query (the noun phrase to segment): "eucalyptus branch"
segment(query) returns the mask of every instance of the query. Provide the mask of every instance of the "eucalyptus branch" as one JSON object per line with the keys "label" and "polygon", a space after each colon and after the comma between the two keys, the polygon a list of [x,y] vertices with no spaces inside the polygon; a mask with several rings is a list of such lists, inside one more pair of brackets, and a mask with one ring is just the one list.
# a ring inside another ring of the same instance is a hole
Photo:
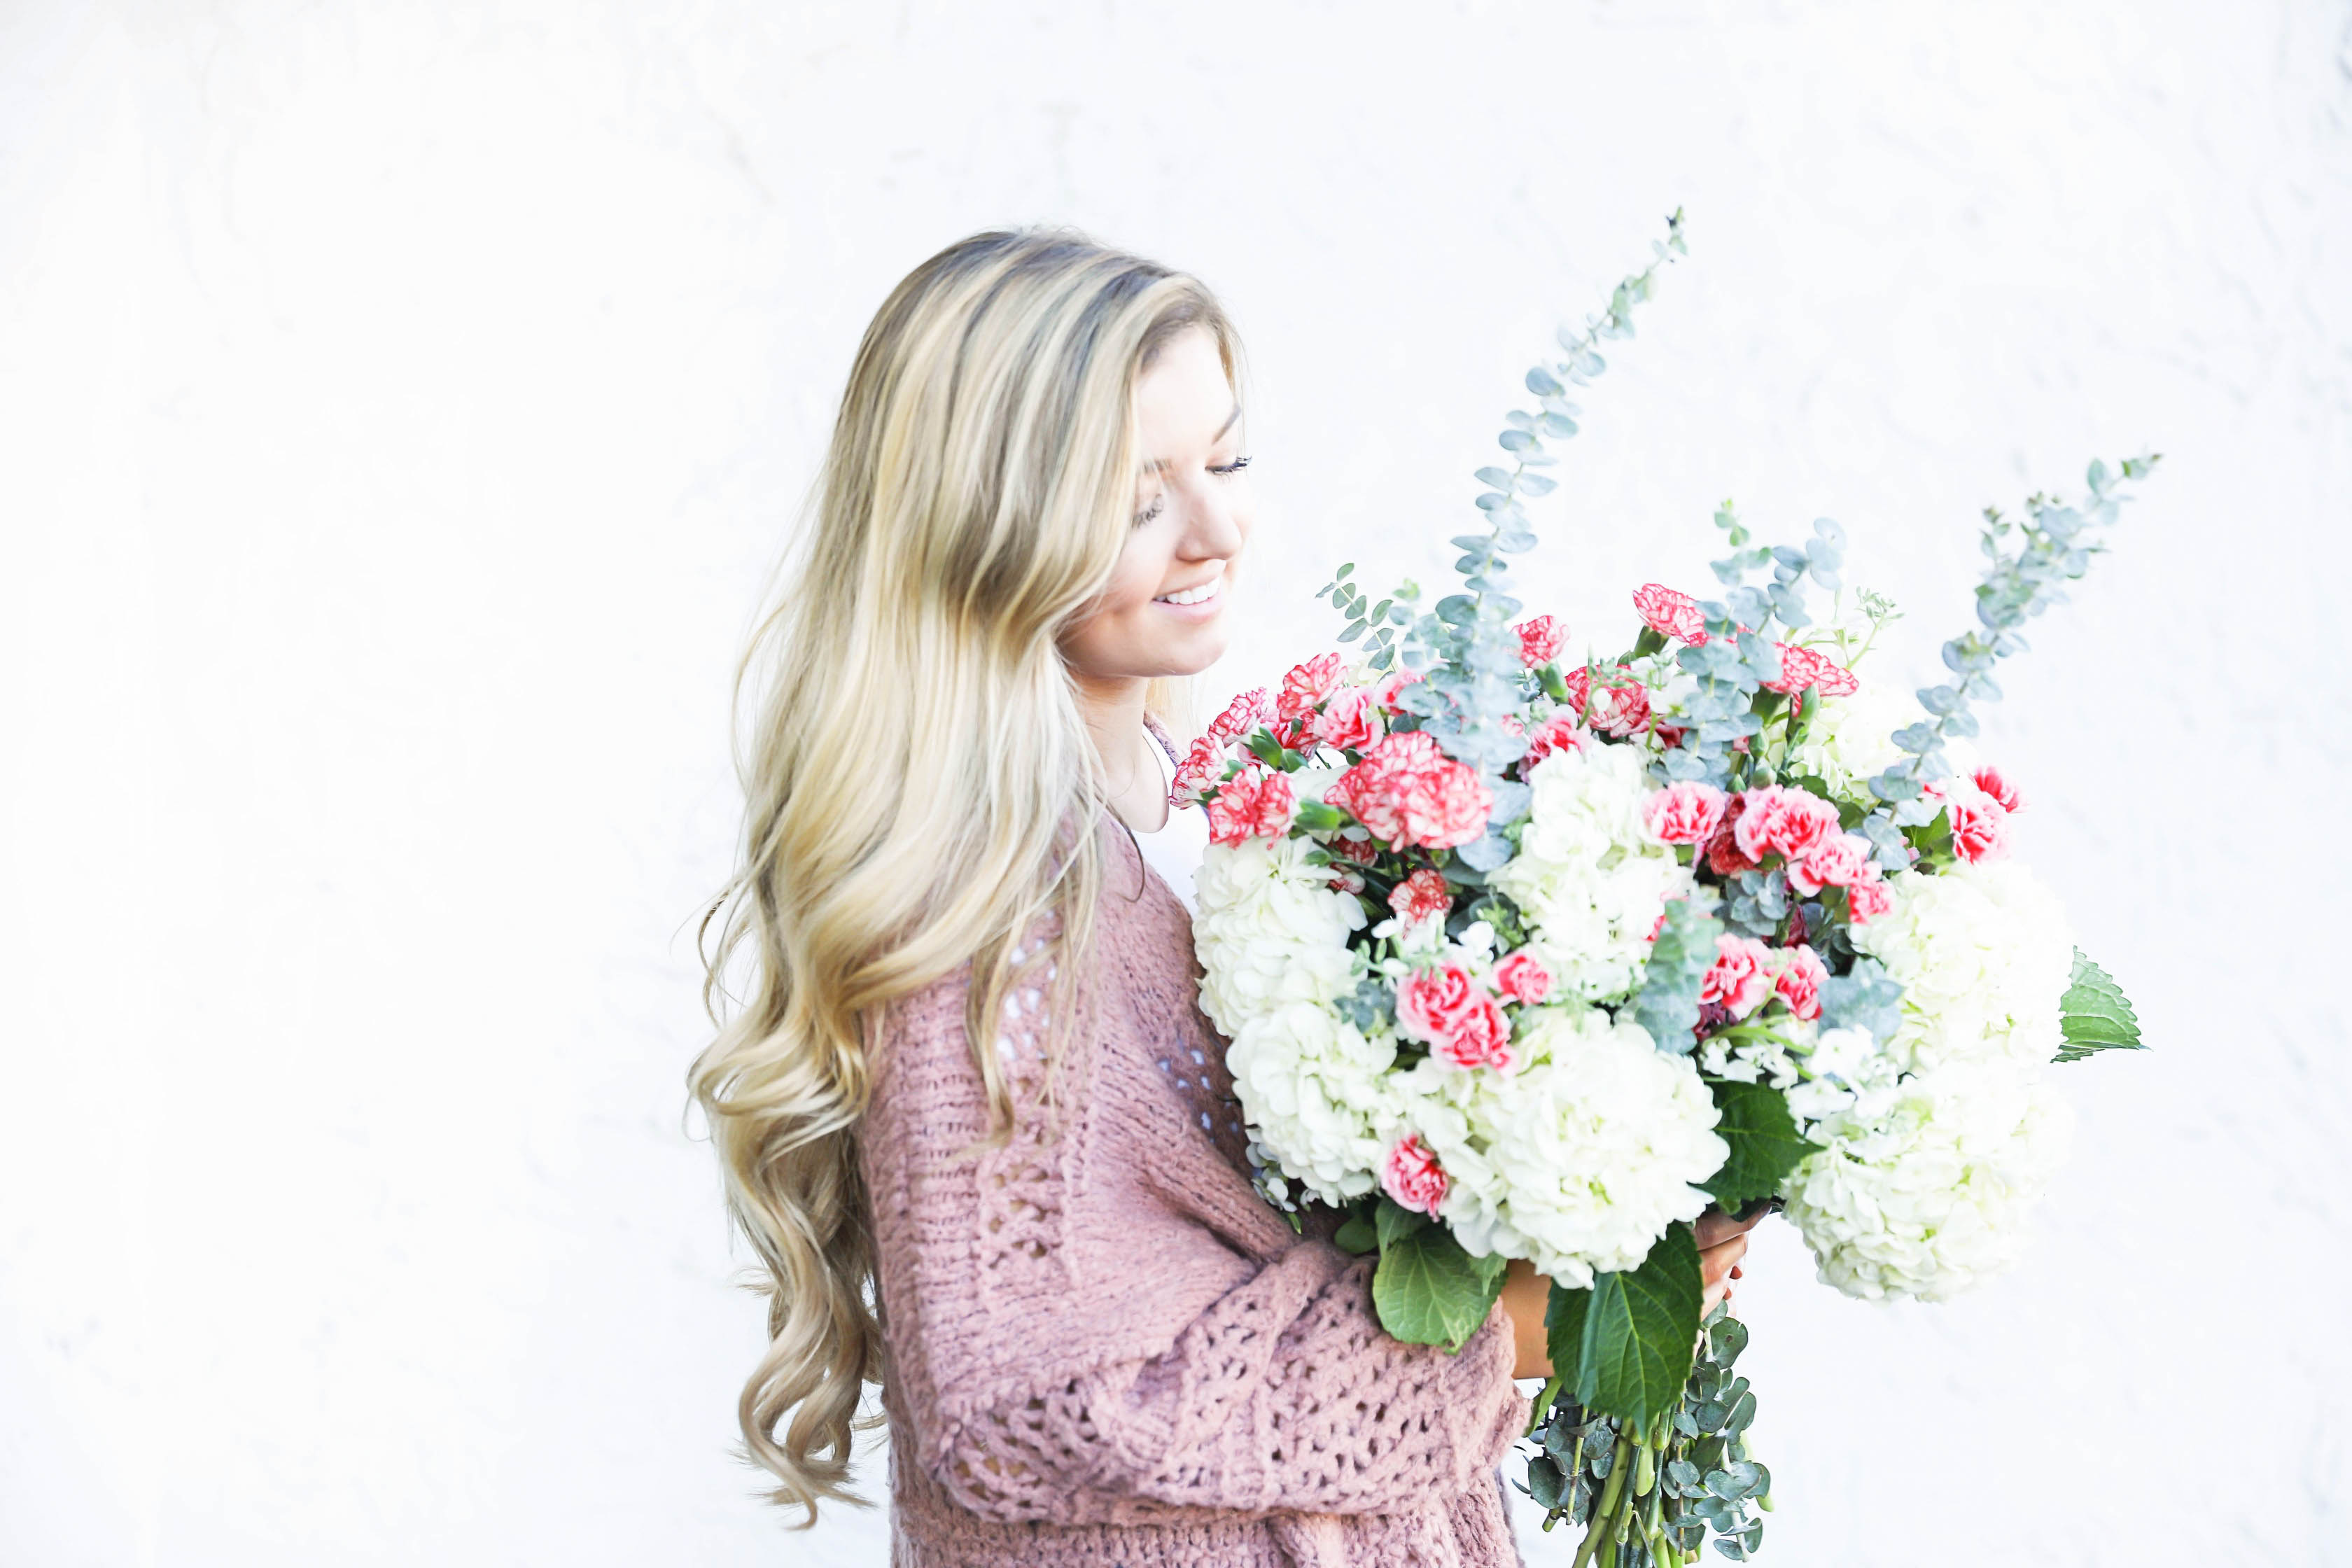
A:
{"label": "eucalyptus branch", "polygon": [[[1486,536],[1459,535],[1453,542],[1466,551],[1457,568],[1465,577],[1474,606],[1483,608],[1489,593],[1497,591],[1492,576],[1508,569],[1499,553],[1530,549],[1536,541],[1517,503],[1522,489],[1531,498],[1549,494],[1555,481],[1527,470],[1558,461],[1544,447],[1544,437],[1565,440],[1580,433],[1576,418],[1582,409],[1567,399],[1569,387],[1585,385],[1606,370],[1606,361],[1596,350],[1601,341],[1633,337],[1633,306],[1650,300],[1655,277],[1677,257],[1688,254],[1682,233],[1683,213],[1679,207],[1668,217],[1666,237],[1653,241],[1650,264],[1618,282],[1604,310],[1591,315],[1580,333],[1562,326],[1555,334],[1566,358],[1529,368],[1523,381],[1538,401],[1538,412],[1511,411],[1497,442],[1516,458],[1513,468],[1482,468],[1475,476],[1492,488],[1475,501],[1490,519]],[[1525,535],[1525,542],[1505,542],[1506,533]],[[1516,602],[1503,615],[1516,614]]]}
{"label": "eucalyptus branch", "polygon": [[1524,813],[1525,787],[1503,777],[1524,751],[1524,740],[1502,725],[1524,700],[1524,672],[1510,619],[1523,606],[1507,592],[1508,556],[1532,549],[1538,541],[1522,503],[1557,489],[1556,481],[1536,470],[1558,461],[1546,444],[1576,436],[1578,407],[1566,397],[1570,387],[1587,384],[1607,369],[1598,343],[1632,336],[1633,307],[1650,299],[1659,271],[1686,252],[1679,209],[1668,218],[1666,237],[1653,242],[1650,264],[1617,283],[1604,310],[1591,316],[1580,331],[1562,327],[1556,336],[1565,357],[1529,368],[1524,382],[1538,399],[1538,411],[1512,410],[1497,440],[1513,466],[1480,468],[1475,476],[1490,488],[1475,499],[1487,521],[1486,531],[1454,536],[1462,590],[1444,596],[1424,612],[1411,584],[1375,606],[1348,581],[1345,567],[1327,592],[1352,616],[1342,641],[1374,627],[1370,661],[1375,668],[1391,668],[1400,654],[1410,668],[1428,669],[1428,679],[1400,694],[1399,703],[1455,758],[1480,770],[1496,798],[1488,836],[1459,851],[1462,864],[1475,869],[1499,866],[1511,852],[1500,831]]}
{"label": "eucalyptus branch", "polygon": [[[1941,650],[1944,662],[1960,679],[1919,689],[1916,696],[1930,717],[1904,728],[1892,737],[1907,756],[1869,780],[1875,797],[1895,805],[1919,796],[1923,785],[1948,773],[1941,743],[1948,738],[1974,736],[1979,730],[1971,704],[2002,695],[1990,672],[2000,659],[2028,648],[2018,627],[2066,598],[2062,584],[2083,576],[2101,546],[2082,542],[2087,528],[2114,523],[2126,499],[2117,486],[2145,478],[2160,459],[2160,453],[2124,459],[2118,474],[2111,474],[2104,461],[2093,460],[2086,474],[2087,497],[2073,506],[2038,493],[2026,500],[2027,520],[2012,525],[1997,509],[1987,507],[1980,543],[1990,562],[1976,593],[1979,626],[1947,642]],[[2004,542],[2013,531],[2018,536],[2013,551]]]}

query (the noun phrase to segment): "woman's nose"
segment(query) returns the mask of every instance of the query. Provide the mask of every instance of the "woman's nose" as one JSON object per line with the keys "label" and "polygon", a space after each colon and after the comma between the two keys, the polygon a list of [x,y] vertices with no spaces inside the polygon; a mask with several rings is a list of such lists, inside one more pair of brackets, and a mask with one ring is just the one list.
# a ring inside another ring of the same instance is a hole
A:
{"label": "woman's nose", "polygon": [[1228,558],[1239,553],[1246,531],[1230,498],[1211,488],[1194,494],[1181,552],[1188,559]]}

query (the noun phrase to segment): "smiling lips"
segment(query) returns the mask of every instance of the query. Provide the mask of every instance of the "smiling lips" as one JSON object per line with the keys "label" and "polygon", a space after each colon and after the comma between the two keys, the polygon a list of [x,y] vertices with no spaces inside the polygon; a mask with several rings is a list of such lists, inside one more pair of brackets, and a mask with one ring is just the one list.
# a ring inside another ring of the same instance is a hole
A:
{"label": "smiling lips", "polygon": [[1172,606],[1190,606],[1201,605],[1217,597],[1221,591],[1223,576],[1222,572],[1217,575],[1192,586],[1159,596],[1153,602]]}

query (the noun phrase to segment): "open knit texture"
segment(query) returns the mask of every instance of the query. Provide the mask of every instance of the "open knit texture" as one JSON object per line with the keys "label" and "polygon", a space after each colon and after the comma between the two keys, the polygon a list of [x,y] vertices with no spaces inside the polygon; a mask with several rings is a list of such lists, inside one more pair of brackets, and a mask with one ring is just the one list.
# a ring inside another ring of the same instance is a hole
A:
{"label": "open knit texture", "polygon": [[1458,1354],[1396,1342],[1381,1330],[1369,1298],[1370,1260],[1350,1258],[1313,1228],[1302,1237],[1250,1186],[1244,1129],[1218,1037],[1196,1006],[1198,974],[1187,911],[1108,817],[1104,820],[1105,881],[1093,952],[1047,1093],[1053,927],[1030,933],[1046,945],[1041,971],[1008,998],[995,1050],[1013,1087],[1017,1116],[1009,1142],[982,1148],[991,1120],[964,1027],[967,968],[892,1006],[876,1040],[871,1106],[859,1145],[877,1247],[896,1568],[987,1565],[1412,1565],[1430,1568],[1517,1563],[1496,1468],[1529,1413],[1512,1379],[1513,1340],[1499,1307]]}

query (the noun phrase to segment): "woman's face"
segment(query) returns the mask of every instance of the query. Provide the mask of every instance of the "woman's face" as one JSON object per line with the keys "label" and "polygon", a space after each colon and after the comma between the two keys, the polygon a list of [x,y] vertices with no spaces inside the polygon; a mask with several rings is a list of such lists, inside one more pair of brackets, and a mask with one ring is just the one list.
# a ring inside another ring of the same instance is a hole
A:
{"label": "woman's face", "polygon": [[1065,659],[1081,679],[1108,680],[1191,675],[1206,668],[1223,655],[1229,637],[1228,606],[1235,565],[1250,530],[1253,510],[1243,469],[1241,413],[1210,330],[1193,327],[1170,341],[1139,381],[1137,405],[1141,468],[1138,473],[1133,521],[1108,585],[1087,615],[1060,642]]}

